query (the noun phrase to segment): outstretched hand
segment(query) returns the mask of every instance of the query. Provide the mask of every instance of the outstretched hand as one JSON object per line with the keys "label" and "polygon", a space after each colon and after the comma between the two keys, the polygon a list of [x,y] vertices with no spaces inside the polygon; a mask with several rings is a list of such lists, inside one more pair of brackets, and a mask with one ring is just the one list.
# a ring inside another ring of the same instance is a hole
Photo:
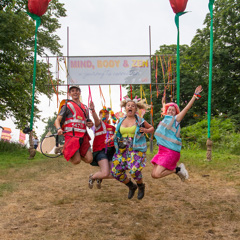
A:
{"label": "outstretched hand", "polygon": [[94,103],[91,101],[89,105],[90,109],[90,110],[94,110],[95,108]]}
{"label": "outstretched hand", "polygon": [[203,90],[201,85],[199,85],[195,90],[195,94],[198,94],[203,91]]}
{"label": "outstretched hand", "polygon": [[181,122],[184,117],[189,110],[192,106],[195,100],[195,99],[199,99],[199,97],[202,97],[198,94],[201,93],[203,90],[201,85],[199,85],[195,90],[195,92],[192,98],[185,108],[179,113],[179,115],[178,113],[176,118],[177,122]]}

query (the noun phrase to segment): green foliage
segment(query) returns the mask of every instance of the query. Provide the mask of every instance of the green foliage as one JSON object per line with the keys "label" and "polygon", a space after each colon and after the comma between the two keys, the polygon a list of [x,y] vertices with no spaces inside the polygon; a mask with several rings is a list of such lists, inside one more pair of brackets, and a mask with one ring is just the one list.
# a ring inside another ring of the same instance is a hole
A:
{"label": "green foliage", "polygon": [[[240,141],[240,134],[235,132],[236,127],[233,121],[230,119],[213,118],[211,122],[211,139],[213,142],[213,149],[219,151],[224,152],[228,152],[233,154],[240,155],[239,143]],[[183,148],[190,149],[206,149],[207,136],[208,126],[207,119],[203,119],[203,120],[193,125],[181,129],[181,135],[183,143]]]}
{"label": "green foliage", "polygon": [[216,144],[216,147],[222,151],[223,150],[227,152],[229,152],[233,154],[240,155],[240,146],[239,148],[240,142],[240,133],[234,133],[236,132],[229,134],[225,135],[221,142],[218,144]]}
{"label": "green foliage", "polygon": [[12,143],[5,141],[0,141],[0,170],[5,169],[11,168],[22,167],[31,164],[35,163],[33,162],[46,161],[44,160],[48,159],[38,152],[36,152],[34,159],[29,160],[28,157],[29,157],[29,153],[27,148],[17,143]]}
{"label": "green foliage", "polygon": [[12,152],[18,150],[24,150],[22,149],[26,150],[27,148],[24,144],[24,146],[16,142],[17,143],[13,142],[10,143],[7,141],[0,140],[0,152]]}
{"label": "green foliage", "polygon": [[[57,117],[57,113],[55,112],[53,117],[49,117],[48,119],[44,119],[44,121],[46,124],[45,129],[42,135],[41,136],[41,140],[45,137],[48,132],[50,131],[52,134],[57,133],[56,129],[54,125],[54,123]],[[64,138],[63,136],[59,136],[59,140],[58,138],[59,144],[63,144],[64,142]]]}
{"label": "green foliage", "polygon": [[[17,128],[22,128],[29,123],[31,110],[31,106],[33,74],[33,59],[35,35],[35,22],[26,14],[28,0],[18,0],[16,1],[10,0],[8,1],[1,1],[0,8],[0,88],[0,119],[4,120],[9,117],[14,117]],[[61,45],[57,42],[60,40],[58,36],[54,34],[60,26],[58,18],[66,16],[65,10],[62,4],[57,0],[52,0],[49,5],[48,11],[41,18],[41,24],[38,30],[38,43],[37,48],[38,52],[38,56],[44,56],[46,50],[50,51],[53,54],[60,54]],[[49,81],[48,70],[48,66],[46,62],[38,60],[37,62],[36,85],[34,103],[35,101],[35,120],[39,118],[39,111],[36,106],[40,101],[41,94],[47,95],[50,99],[54,91],[50,88],[46,88],[46,85]]]}
{"label": "green foliage", "polygon": [[[216,0],[214,4],[214,16],[213,20],[214,30],[213,68],[212,83],[213,83],[212,96],[212,115],[215,116],[224,115],[236,120],[238,124],[238,129],[240,129],[240,83],[239,79],[240,73],[239,63],[240,47],[240,27],[239,23],[240,5],[238,1],[234,0]],[[204,23],[206,25],[202,30],[198,29],[196,34],[192,41],[190,48],[184,53],[182,65],[181,86],[183,86],[181,93],[185,92],[185,85],[187,84],[193,86],[196,81],[202,85],[204,90],[201,102],[202,105],[207,112],[207,92],[204,92],[208,89],[209,69],[209,55],[210,33],[210,17],[208,13],[204,22]]]}

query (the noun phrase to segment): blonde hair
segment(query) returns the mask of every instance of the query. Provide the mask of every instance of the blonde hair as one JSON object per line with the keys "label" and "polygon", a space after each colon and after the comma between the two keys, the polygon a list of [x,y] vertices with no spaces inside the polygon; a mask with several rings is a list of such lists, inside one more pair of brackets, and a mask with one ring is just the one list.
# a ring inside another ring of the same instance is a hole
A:
{"label": "blonde hair", "polygon": [[128,102],[132,102],[135,103],[136,107],[139,109],[145,109],[147,111],[150,107],[146,102],[146,100],[144,99],[141,100],[136,102],[136,101],[131,100],[127,99],[123,99],[125,100],[121,101],[120,107],[122,107],[126,108],[126,106]]}

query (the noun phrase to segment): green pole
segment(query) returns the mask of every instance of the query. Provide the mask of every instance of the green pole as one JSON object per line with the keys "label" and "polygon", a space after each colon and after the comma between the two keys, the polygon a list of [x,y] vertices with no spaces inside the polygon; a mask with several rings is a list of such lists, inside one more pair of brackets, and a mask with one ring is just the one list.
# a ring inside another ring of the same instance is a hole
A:
{"label": "green pole", "polygon": [[177,104],[179,107],[180,99],[180,51],[179,40],[180,36],[179,29],[179,16],[176,15],[178,23],[177,30]]}
{"label": "green pole", "polygon": [[175,15],[175,22],[177,29],[177,103],[179,106],[180,102],[180,42],[179,38],[180,40],[179,22],[179,17],[187,12],[180,12]]}
{"label": "green pole", "polygon": [[32,98],[32,105],[30,121],[30,131],[32,131],[33,127],[34,108],[35,89],[36,75],[37,56],[37,32],[39,27],[41,23],[41,18],[38,16],[34,14],[28,12],[27,14],[32,18],[35,20],[36,20],[35,37],[34,54],[34,62],[33,77],[33,81]]}
{"label": "green pole", "polygon": [[210,12],[211,21],[210,30],[210,48],[209,65],[209,80],[208,97],[208,138],[212,137],[211,136],[210,128],[211,122],[211,104],[212,86],[212,71],[213,53],[213,5],[215,0],[209,0],[209,5],[208,5]]}

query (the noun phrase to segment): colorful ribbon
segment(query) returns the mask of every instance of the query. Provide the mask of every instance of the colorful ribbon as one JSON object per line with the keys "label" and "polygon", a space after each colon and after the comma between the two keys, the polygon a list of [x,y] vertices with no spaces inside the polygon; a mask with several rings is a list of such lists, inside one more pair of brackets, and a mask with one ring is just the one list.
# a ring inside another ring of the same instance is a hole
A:
{"label": "colorful ribbon", "polygon": [[92,103],[92,97],[90,85],[88,85],[89,89],[88,103],[88,108],[91,100]]}

